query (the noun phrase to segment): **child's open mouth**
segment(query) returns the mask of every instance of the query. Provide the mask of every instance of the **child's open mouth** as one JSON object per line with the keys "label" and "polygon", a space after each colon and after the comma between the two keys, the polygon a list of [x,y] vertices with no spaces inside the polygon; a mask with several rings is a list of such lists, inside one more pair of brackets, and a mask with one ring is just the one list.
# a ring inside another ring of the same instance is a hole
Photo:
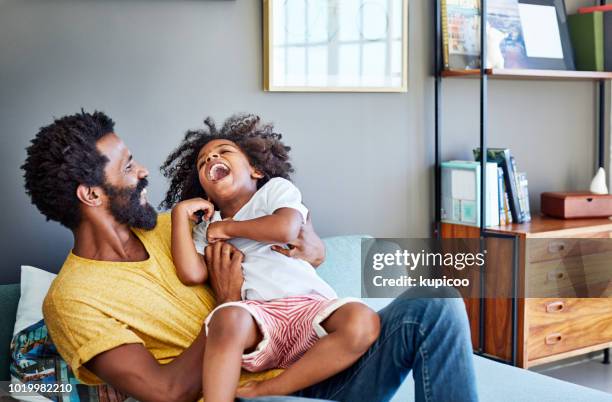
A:
{"label": "child's open mouth", "polygon": [[220,162],[215,162],[210,168],[208,174],[209,179],[214,182],[214,181],[218,181],[224,178],[229,175],[230,171],[229,167],[226,165]]}

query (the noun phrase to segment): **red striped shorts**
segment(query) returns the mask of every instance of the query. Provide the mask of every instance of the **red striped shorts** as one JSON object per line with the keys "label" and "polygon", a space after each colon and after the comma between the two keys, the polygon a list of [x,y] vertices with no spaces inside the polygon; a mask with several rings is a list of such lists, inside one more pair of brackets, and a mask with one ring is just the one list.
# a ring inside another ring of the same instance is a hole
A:
{"label": "red striped shorts", "polygon": [[242,366],[246,371],[257,372],[274,368],[286,368],[295,362],[321,338],[328,334],[320,324],[342,305],[353,302],[364,303],[360,300],[355,298],[327,299],[318,295],[307,295],[264,301],[247,300],[238,302],[231,302],[220,305],[208,315],[205,321],[207,333],[209,323],[215,312],[224,307],[235,306],[245,309],[252,315],[260,330],[263,338],[254,351],[242,356]]}

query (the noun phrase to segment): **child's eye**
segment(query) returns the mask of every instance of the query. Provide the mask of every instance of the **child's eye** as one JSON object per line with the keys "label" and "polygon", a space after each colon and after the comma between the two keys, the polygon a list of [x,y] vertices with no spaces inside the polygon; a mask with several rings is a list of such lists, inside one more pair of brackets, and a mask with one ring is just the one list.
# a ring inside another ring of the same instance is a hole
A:
{"label": "child's eye", "polygon": [[125,169],[126,171],[127,172],[131,170],[132,166],[130,163],[129,165],[127,165]]}

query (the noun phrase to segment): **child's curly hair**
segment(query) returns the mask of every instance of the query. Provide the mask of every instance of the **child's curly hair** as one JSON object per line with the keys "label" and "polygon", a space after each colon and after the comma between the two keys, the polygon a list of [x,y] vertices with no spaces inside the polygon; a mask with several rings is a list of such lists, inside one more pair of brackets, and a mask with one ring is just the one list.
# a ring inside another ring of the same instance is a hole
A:
{"label": "child's curly hair", "polygon": [[225,139],[234,142],[248,158],[251,165],[262,173],[264,177],[258,180],[257,187],[261,187],[272,178],[279,177],[290,179],[290,174],[294,171],[290,162],[288,153],[291,149],[281,141],[282,135],[273,131],[273,125],[261,123],[259,116],[248,114],[233,115],[226,121],[219,132],[214,122],[209,116],[204,122],[207,127],[203,129],[187,131],[182,142],[167,158],[160,169],[165,178],[170,179],[170,186],[159,208],[170,209],[180,201],[196,197],[207,198],[206,194],[200,183],[196,165],[199,152],[208,142],[219,139]]}

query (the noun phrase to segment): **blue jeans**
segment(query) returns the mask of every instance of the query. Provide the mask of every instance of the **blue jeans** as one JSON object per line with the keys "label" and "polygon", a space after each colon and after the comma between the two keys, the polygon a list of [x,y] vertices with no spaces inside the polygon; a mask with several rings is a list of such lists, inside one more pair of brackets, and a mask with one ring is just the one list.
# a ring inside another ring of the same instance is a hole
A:
{"label": "blue jeans", "polygon": [[[463,301],[459,298],[446,298],[414,299],[401,296],[379,312],[381,320],[381,333],[379,338],[363,357],[349,368],[338,374],[320,383],[298,392],[295,396],[324,399],[342,402],[370,402],[389,401],[412,369],[415,383],[415,398],[416,402],[427,401],[478,401],[473,364],[473,356],[467,317]],[[274,400],[290,402],[292,398],[280,398]],[[266,398],[254,400],[263,402]]]}

